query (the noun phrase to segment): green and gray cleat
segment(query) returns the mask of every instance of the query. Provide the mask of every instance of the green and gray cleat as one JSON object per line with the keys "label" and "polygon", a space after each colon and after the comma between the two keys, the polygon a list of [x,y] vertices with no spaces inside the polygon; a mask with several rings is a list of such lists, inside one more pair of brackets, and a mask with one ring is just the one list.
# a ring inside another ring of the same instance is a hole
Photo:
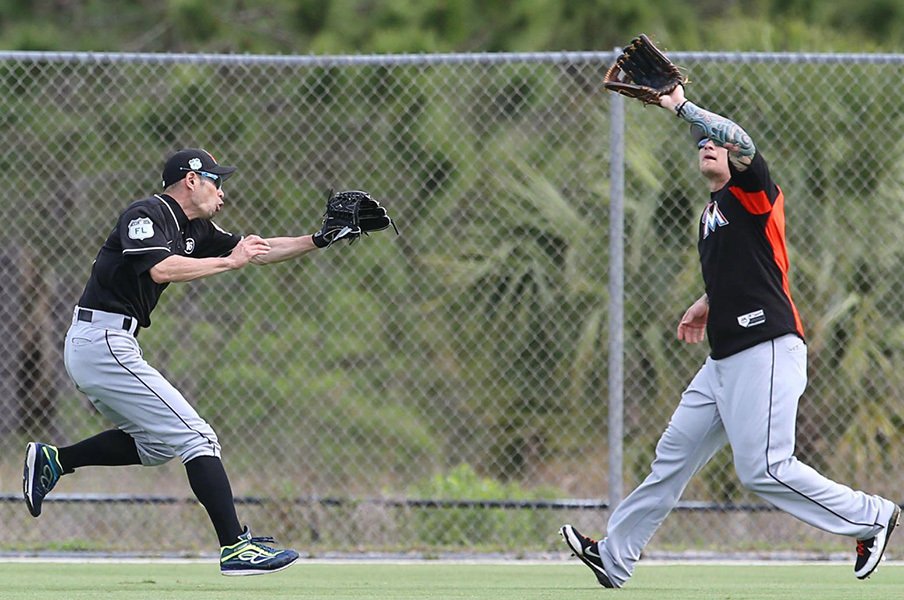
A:
{"label": "green and gray cleat", "polygon": [[30,513],[33,517],[38,517],[41,513],[42,503],[45,497],[53,488],[63,474],[63,470],[59,462],[57,447],[47,444],[31,442],[27,444],[23,480],[23,494]]}
{"label": "green and gray cleat", "polygon": [[247,525],[236,544],[221,547],[220,560],[221,575],[232,576],[240,576],[264,574],[279,571],[292,565],[299,557],[298,553],[291,549],[275,549],[264,544],[274,542],[273,537],[252,537]]}

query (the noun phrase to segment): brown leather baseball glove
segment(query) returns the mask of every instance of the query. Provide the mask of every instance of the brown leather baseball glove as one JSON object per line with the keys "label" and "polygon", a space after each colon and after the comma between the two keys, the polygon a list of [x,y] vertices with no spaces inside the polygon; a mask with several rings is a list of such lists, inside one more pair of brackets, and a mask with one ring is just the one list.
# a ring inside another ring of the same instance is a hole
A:
{"label": "brown leather baseball glove", "polygon": [[688,80],[679,70],[644,34],[640,34],[628,45],[607,72],[605,77],[604,86],[609,90],[640,100],[646,104],[658,104],[660,96],[671,93],[676,86],[685,84]]}

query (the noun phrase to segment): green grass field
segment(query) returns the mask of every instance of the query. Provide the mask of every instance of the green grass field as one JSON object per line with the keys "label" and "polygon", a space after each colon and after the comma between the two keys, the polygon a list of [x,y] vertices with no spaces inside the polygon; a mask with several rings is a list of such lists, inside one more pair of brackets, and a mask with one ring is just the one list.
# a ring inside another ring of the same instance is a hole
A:
{"label": "green grass field", "polygon": [[0,597],[4,600],[81,600],[85,599],[126,600],[245,600],[253,598],[392,600],[437,599],[509,600],[551,599],[558,600],[600,599],[610,596],[631,600],[763,600],[770,599],[817,600],[899,600],[904,598],[904,566],[885,565],[867,582],[856,581],[849,565],[687,565],[662,565],[651,561],[640,565],[628,587],[620,590],[606,590],[598,586],[589,571],[580,564],[458,564],[434,562],[411,564],[347,564],[301,563],[283,572],[266,576],[234,578],[220,577],[214,562],[203,564],[0,563]]}

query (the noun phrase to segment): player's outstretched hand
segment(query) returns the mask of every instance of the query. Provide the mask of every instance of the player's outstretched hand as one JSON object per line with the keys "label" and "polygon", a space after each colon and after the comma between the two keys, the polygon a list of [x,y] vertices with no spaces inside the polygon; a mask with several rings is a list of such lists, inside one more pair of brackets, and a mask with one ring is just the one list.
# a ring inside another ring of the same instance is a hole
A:
{"label": "player's outstretched hand", "polygon": [[234,265],[233,268],[238,269],[248,264],[254,257],[266,254],[270,251],[270,245],[268,241],[257,235],[252,234],[244,237],[235,247],[230,255]]}
{"label": "player's outstretched hand", "polygon": [[659,103],[662,107],[673,111],[681,104],[685,101],[684,85],[679,84],[670,92],[659,97]]}
{"label": "player's outstretched hand", "polygon": [[708,320],[709,307],[706,295],[704,295],[691,305],[684,314],[679,323],[677,329],[677,335],[678,339],[688,343],[694,344],[702,342],[705,338],[707,318]]}

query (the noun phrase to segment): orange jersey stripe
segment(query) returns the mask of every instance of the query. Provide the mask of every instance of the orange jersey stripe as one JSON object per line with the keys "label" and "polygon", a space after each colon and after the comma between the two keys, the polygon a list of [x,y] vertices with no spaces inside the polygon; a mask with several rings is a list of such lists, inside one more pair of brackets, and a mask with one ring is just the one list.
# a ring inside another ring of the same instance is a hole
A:
{"label": "orange jersey stripe", "polygon": [[[801,320],[797,309],[791,297],[788,273],[790,264],[785,243],[785,232],[784,199],[782,191],[778,188],[778,194],[772,207],[772,211],[765,227],[765,233],[773,252],[776,263],[780,270],[782,277],[782,287],[793,312],[797,332],[804,338],[804,333]],[[754,196],[761,195],[765,198],[765,192],[758,192],[747,196]]]}
{"label": "orange jersey stripe", "polygon": [[770,201],[765,191],[746,192],[739,187],[730,187],[729,190],[739,201],[746,210],[752,214],[758,215],[767,213],[773,209],[773,205]]}

